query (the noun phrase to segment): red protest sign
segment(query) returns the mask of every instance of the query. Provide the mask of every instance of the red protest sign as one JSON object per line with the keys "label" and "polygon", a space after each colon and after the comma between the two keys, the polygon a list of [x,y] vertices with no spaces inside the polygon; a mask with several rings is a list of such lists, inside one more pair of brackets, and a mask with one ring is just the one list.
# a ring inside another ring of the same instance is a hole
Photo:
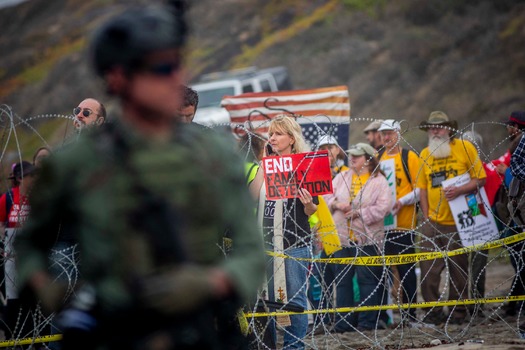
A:
{"label": "red protest sign", "polygon": [[328,151],[323,151],[295,154],[284,156],[276,156],[266,157],[262,159],[262,164],[264,172],[267,199],[273,200],[298,197],[298,188],[305,188],[314,196],[333,192],[331,173],[329,162]]}

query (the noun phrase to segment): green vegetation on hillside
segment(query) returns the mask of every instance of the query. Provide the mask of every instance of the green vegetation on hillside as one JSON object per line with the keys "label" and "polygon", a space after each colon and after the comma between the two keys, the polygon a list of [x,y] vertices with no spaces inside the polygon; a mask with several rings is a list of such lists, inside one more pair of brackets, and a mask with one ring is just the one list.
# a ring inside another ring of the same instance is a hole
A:
{"label": "green vegetation on hillside", "polygon": [[[0,98],[6,96],[23,87],[23,86],[37,83],[45,79],[48,73],[57,62],[57,61],[70,54],[81,51],[85,47],[86,41],[84,37],[70,42],[65,42],[56,46],[48,48],[46,51],[40,54],[40,58],[32,65],[26,68],[14,77],[5,81],[0,81]],[[0,71],[0,80],[2,75]]]}
{"label": "green vegetation on hillside", "polygon": [[241,54],[232,59],[231,68],[238,68],[251,65],[262,53],[278,43],[284,43],[300,33],[308,29],[317,22],[322,20],[335,9],[339,1],[337,0],[332,0],[324,5],[319,7],[310,15],[297,20],[287,27],[273,32],[264,37],[254,46],[243,46]]}

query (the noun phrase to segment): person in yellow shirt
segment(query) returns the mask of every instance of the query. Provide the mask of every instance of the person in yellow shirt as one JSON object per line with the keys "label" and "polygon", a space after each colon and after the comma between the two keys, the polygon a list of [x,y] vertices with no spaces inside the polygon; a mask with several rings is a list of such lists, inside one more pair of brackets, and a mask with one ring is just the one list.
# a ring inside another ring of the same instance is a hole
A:
{"label": "person in yellow shirt", "polygon": [[[385,241],[385,255],[410,254],[415,253],[414,240],[414,229],[417,219],[416,203],[418,202],[420,190],[414,186],[421,167],[419,157],[415,152],[401,147],[400,140],[401,127],[399,122],[392,119],[384,120],[378,130],[381,136],[384,147],[379,153],[380,162],[385,162],[391,159],[394,161],[395,177],[396,201],[392,210],[392,215],[396,217],[397,221],[396,225],[386,230]],[[393,291],[394,303],[417,303],[417,280],[415,268],[415,263],[391,266],[393,274]],[[414,321],[417,315],[415,309],[408,309],[409,314]]]}
{"label": "person in yellow shirt", "polygon": [[[458,123],[451,121],[444,112],[434,111],[430,115],[428,120],[421,123],[420,128],[427,131],[429,140],[428,145],[420,154],[422,165],[421,173],[417,178],[417,186],[420,190],[420,204],[425,224],[422,229],[423,236],[420,244],[422,252],[453,250],[463,247],[448,202],[459,196],[475,192],[485,184],[486,175],[476,148],[468,141],[454,138]],[[462,254],[450,258],[447,265],[449,270],[449,300],[468,298],[468,255]],[[420,262],[422,280],[421,291],[425,301],[435,301],[439,299],[441,293],[439,288],[441,271],[445,268],[445,261],[441,259]],[[448,324],[460,324],[465,321],[466,308],[463,304],[451,308]],[[461,186],[451,186],[444,188],[441,183],[447,179],[461,175],[468,172],[470,176],[470,181]],[[424,317],[426,322],[437,324],[446,321],[446,317],[439,308],[435,308]]]}

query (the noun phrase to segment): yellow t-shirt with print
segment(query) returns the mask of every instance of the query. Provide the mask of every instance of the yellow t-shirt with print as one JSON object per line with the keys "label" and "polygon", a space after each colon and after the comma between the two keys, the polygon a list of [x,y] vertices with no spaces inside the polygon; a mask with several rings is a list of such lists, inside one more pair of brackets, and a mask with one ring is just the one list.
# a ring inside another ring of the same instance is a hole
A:
{"label": "yellow t-shirt with print", "polygon": [[[396,196],[397,200],[413,191],[416,187],[416,181],[421,168],[420,159],[416,153],[412,151],[408,151],[408,168],[411,179],[408,179],[402,162],[402,156],[401,151],[394,155],[390,155],[384,152],[380,160],[380,161],[394,159],[395,166],[396,188]],[[397,228],[402,229],[409,230],[415,227],[417,219],[416,205],[411,205],[403,206],[399,211],[397,215]]]}
{"label": "yellow t-shirt with print", "polygon": [[348,171],[349,169],[346,165],[343,165],[339,166],[332,168],[332,178],[333,178],[338,174],[342,172]]}
{"label": "yellow t-shirt with print", "polygon": [[[359,175],[358,175],[354,173],[352,176],[352,181],[350,189],[350,202],[352,202],[357,196],[364,185],[368,180],[371,174],[367,173]],[[351,220],[348,220],[349,234],[349,236],[351,240],[355,240],[355,237],[353,232],[350,228],[350,226]]]}
{"label": "yellow t-shirt with print", "polygon": [[437,159],[431,155],[428,147],[423,150],[420,154],[422,169],[421,175],[417,177],[417,188],[426,189],[428,194],[429,213],[428,214],[430,219],[438,223],[446,225],[454,225],[455,222],[447,201],[442,190],[441,181],[452,178],[468,172],[471,178],[483,179],[487,176],[482,166],[482,162],[475,147],[470,142],[465,140],[454,139],[450,142],[451,150],[451,155],[445,158]]}

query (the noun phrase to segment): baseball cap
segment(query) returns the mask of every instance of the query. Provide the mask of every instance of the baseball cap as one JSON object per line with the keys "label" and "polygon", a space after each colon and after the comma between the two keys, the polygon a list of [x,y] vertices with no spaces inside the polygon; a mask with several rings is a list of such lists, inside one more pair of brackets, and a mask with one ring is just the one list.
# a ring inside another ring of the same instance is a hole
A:
{"label": "baseball cap", "polygon": [[9,176],[8,179],[14,179],[22,177],[28,175],[32,174],[35,170],[35,168],[30,162],[26,161],[22,161],[22,162],[16,164],[13,168],[12,175]]}
{"label": "baseball cap", "polygon": [[324,135],[320,137],[317,142],[317,148],[318,148],[324,145],[334,145],[339,146],[339,145],[336,138],[334,136],[328,135]]}
{"label": "baseball cap", "polygon": [[400,131],[401,129],[400,124],[399,122],[394,120],[395,119],[387,119],[382,122],[380,128],[379,126],[378,131],[384,131],[393,130]]}
{"label": "baseball cap", "polygon": [[365,127],[364,132],[365,133],[369,132],[370,131],[377,131],[381,125],[381,123],[384,121],[381,119],[376,119]]}
{"label": "baseball cap", "polygon": [[373,157],[376,153],[376,151],[373,147],[368,144],[364,143],[357,143],[357,144],[350,146],[350,147],[346,152],[351,155],[355,156],[359,156],[366,155]]}
{"label": "baseball cap", "polygon": [[510,115],[507,124],[513,124],[520,128],[521,129],[525,129],[525,111],[513,111]]}

